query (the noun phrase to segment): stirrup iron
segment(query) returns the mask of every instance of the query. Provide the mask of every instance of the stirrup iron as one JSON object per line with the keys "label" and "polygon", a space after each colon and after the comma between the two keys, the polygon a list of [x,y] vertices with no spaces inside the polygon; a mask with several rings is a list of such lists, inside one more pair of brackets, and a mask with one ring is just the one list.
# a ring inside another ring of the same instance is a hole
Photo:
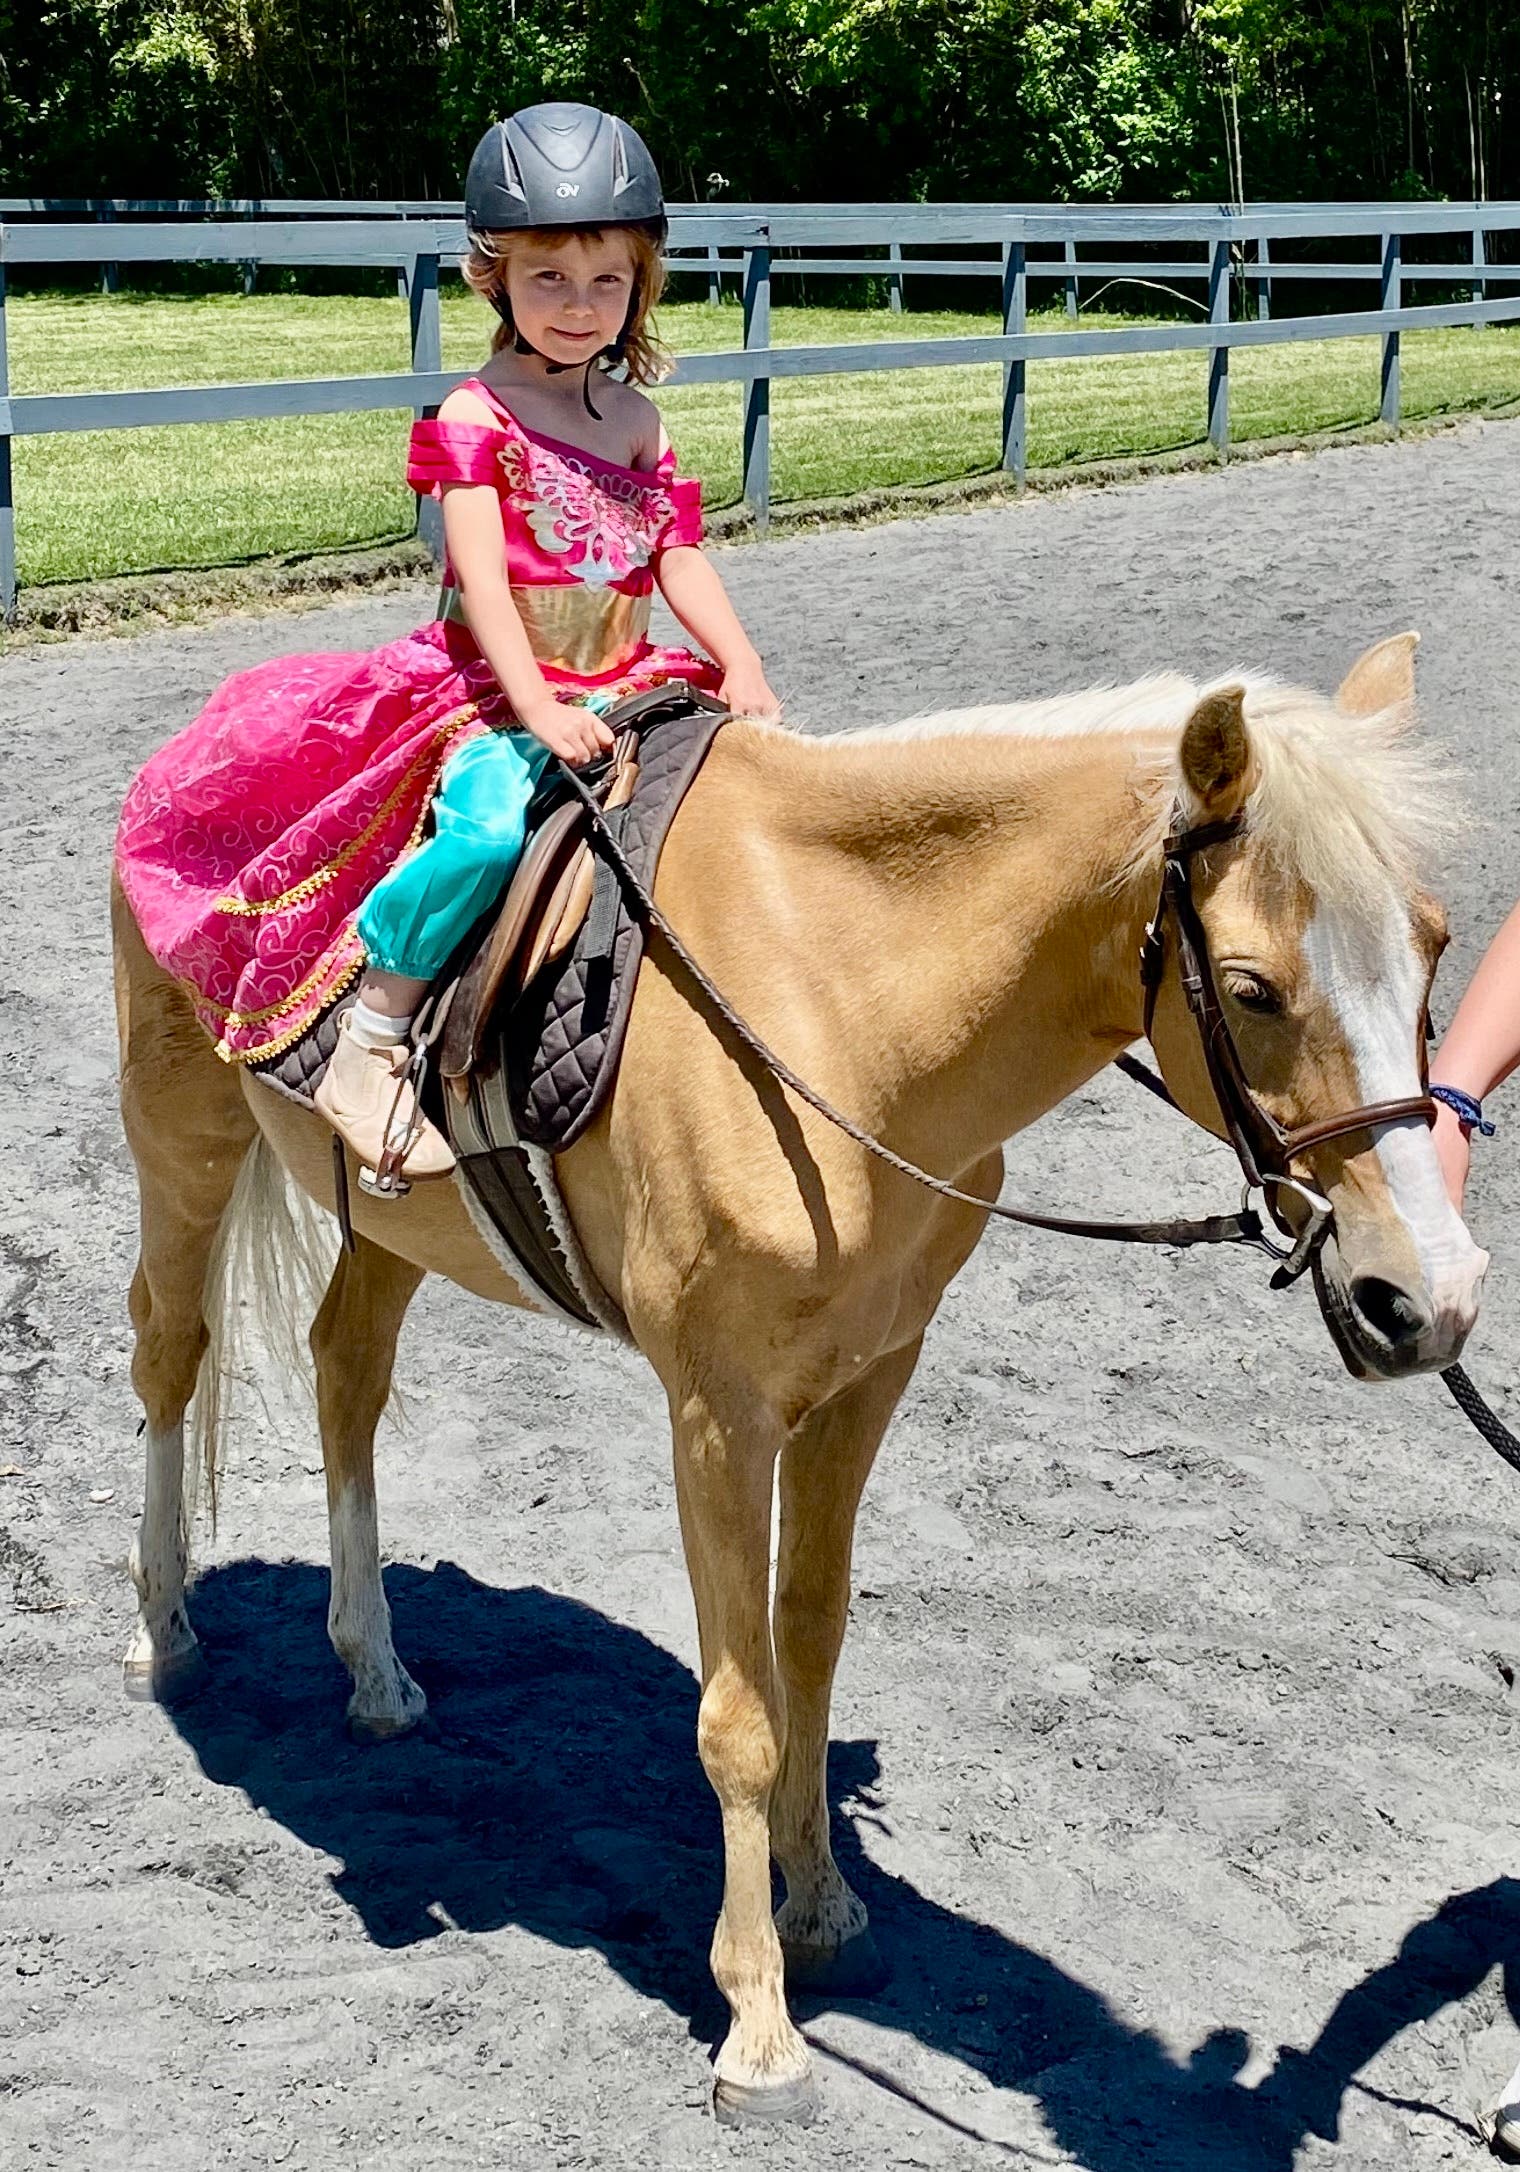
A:
{"label": "stirrup iron", "polygon": [[[383,1200],[395,1200],[406,1196],[413,1187],[404,1174],[404,1161],[427,1121],[422,1105],[422,1090],[428,1067],[428,1052],[425,1043],[415,1044],[406,1067],[398,1076],[391,1111],[386,1121],[384,1150],[375,1168],[360,1163],[357,1179],[360,1190],[368,1196]],[[397,1137],[393,1135],[397,1111],[406,1088],[411,1087],[412,1105],[410,1118]]]}

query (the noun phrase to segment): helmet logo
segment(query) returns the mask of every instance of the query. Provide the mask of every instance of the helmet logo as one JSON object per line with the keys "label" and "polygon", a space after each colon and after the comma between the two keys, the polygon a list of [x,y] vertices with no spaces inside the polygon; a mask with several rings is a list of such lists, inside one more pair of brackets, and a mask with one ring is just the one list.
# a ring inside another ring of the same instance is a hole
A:
{"label": "helmet logo", "polygon": [[555,195],[561,199],[579,196],[579,185],[567,182],[562,182],[556,186]]}

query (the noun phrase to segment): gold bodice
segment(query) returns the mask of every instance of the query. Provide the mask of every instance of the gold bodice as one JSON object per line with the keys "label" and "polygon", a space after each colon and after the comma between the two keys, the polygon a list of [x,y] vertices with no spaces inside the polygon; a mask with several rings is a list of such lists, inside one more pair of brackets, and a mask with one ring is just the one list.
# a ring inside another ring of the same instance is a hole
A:
{"label": "gold bodice", "polygon": [[[612,587],[592,587],[578,583],[561,585],[512,585],[511,594],[538,663],[583,677],[595,677],[623,667],[634,659],[647,635],[651,612],[651,594],[630,595]],[[450,585],[441,592],[438,616],[465,622],[458,590]]]}

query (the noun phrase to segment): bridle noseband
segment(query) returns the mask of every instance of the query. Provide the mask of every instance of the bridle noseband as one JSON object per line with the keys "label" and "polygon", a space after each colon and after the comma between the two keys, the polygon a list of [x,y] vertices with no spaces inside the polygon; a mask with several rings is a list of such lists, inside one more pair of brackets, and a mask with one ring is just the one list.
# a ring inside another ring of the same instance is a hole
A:
{"label": "bridle noseband", "polygon": [[[1273,1286],[1295,1280],[1309,1265],[1328,1235],[1333,1211],[1327,1198],[1291,1172],[1292,1159],[1330,1141],[1413,1118],[1434,1125],[1437,1107],[1427,1093],[1355,1107],[1339,1115],[1291,1129],[1281,1126],[1253,1093],[1217,992],[1207,942],[1192,890],[1192,864],[1199,855],[1243,834],[1245,815],[1185,828],[1179,807],[1164,844],[1160,896],[1141,946],[1141,977],[1145,992],[1145,1034],[1149,1040],[1164,968],[1168,922],[1174,927],[1180,984],[1199,1037],[1209,1079],[1228,1138],[1246,1179],[1247,1195],[1259,1190],[1275,1225],[1288,1242]],[[1282,1194],[1293,1194],[1307,1211],[1304,1223],[1296,1229],[1282,1209]],[[1153,1089],[1162,1083],[1149,1073],[1145,1080]],[[1132,1072],[1145,1069],[1124,1059],[1124,1067]]]}

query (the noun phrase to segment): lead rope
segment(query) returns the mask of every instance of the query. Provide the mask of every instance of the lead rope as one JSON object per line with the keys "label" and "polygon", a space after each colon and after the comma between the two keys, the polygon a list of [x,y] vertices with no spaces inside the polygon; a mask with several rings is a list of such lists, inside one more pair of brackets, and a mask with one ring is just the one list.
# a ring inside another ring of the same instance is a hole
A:
{"label": "lead rope", "polygon": [[[622,886],[631,912],[659,936],[732,1033],[778,1081],[862,1148],[912,1180],[946,1198],[1020,1225],[1090,1238],[1187,1247],[1195,1244],[1246,1243],[1279,1257],[1257,1215],[1247,1207],[1234,1215],[1156,1223],[1109,1223],[1075,1220],[1016,1209],[962,1190],[905,1159],[844,1115],[786,1065],[739,1015],[691,955],[645,889],[608,826],[597,800],[574,770],[557,758],[561,776],[584,806],[603,853]],[[1459,1363],[1442,1370],[1441,1378],[1459,1409],[1501,1458],[1520,1473],[1520,1441],[1496,1414]],[[1172,1108],[1177,1106],[1165,1083],[1141,1061],[1125,1053],[1116,1058],[1118,1068]]]}
{"label": "lead rope", "polygon": [[1520,1441],[1490,1407],[1461,1364],[1455,1364],[1442,1370],[1441,1378],[1458,1407],[1484,1439],[1509,1466],[1520,1473]]}

